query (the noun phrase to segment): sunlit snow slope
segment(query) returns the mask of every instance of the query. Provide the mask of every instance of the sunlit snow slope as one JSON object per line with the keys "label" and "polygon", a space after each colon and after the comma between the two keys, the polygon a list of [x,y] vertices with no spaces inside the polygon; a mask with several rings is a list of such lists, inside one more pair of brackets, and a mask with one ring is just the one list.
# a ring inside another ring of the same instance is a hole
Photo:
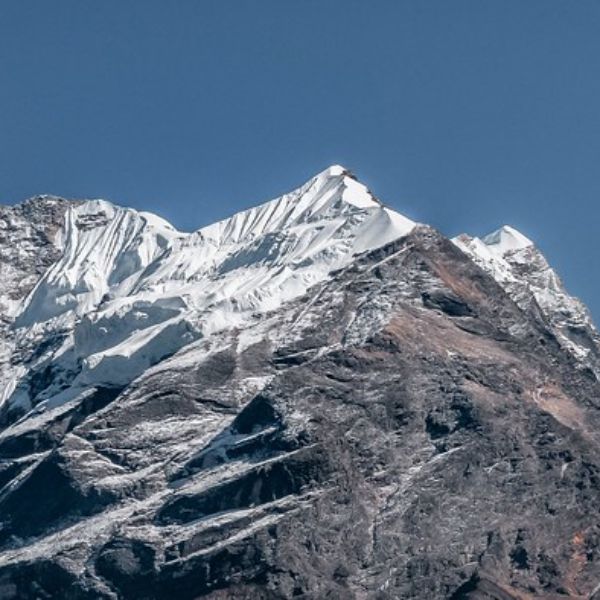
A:
{"label": "sunlit snow slope", "polygon": [[[66,401],[83,388],[94,385],[123,386],[154,364],[192,341],[220,330],[242,326],[257,315],[276,309],[327,277],[330,272],[349,263],[356,254],[377,247],[412,231],[414,223],[380,203],[342,167],[334,166],[319,174],[296,191],[189,234],[178,232],[159,217],[122,208],[101,200],[71,205],[66,212],[63,256],[50,267],[22,305],[14,321],[11,339],[3,354],[0,387],[2,401],[13,410],[27,411],[34,405],[45,406],[51,397],[53,404]],[[24,358],[15,365],[8,365],[9,354]]]}

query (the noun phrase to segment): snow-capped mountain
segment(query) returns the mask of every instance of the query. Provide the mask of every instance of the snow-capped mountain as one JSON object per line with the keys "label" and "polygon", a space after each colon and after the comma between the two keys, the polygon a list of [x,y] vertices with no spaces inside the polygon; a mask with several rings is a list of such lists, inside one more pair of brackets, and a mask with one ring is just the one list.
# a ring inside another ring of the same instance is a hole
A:
{"label": "snow-capped mountain", "polygon": [[476,263],[492,275],[509,294],[521,308],[540,313],[548,320],[553,331],[561,343],[585,366],[593,369],[596,375],[600,376],[600,357],[598,353],[600,339],[589,312],[580,300],[568,294],[560,278],[531,240],[510,226],[505,226],[481,239],[464,234],[453,239],[454,243],[473,258]]}
{"label": "snow-capped mountain", "polygon": [[179,232],[159,217],[97,200],[81,202],[41,195],[13,208],[0,208],[0,537],[0,598],[170,599],[401,598],[521,600],[531,597],[599,598],[600,398],[598,337],[585,306],[569,295],[534,243],[509,226],[481,239],[463,235],[451,241],[430,227],[415,223],[382,204],[344,168],[334,165],[297,190],[192,233]]}
{"label": "snow-capped mountain", "polygon": [[[50,398],[54,404],[66,401],[90,385],[123,386],[152,365],[196,339],[227,328],[238,327],[304,293],[331,272],[348,264],[356,254],[381,245],[408,233],[415,223],[382,205],[342,167],[334,166],[318,175],[296,191],[189,234],[179,232],[157,216],[121,208],[101,200],[68,205],[63,233],[64,249],[17,310],[12,309],[14,341],[4,352],[5,365],[15,351],[29,358],[15,365],[3,367],[0,398],[6,410],[27,410]],[[32,378],[39,381],[40,375],[49,383],[31,386]],[[48,346],[43,353],[35,350],[43,339]],[[44,376],[49,368],[55,373],[51,379]]]}

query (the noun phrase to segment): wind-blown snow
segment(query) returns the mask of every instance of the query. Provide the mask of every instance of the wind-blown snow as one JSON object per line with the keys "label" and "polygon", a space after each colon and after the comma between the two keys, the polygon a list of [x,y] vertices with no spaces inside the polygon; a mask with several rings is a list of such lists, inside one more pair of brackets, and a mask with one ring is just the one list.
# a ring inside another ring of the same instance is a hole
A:
{"label": "wind-blown snow", "polygon": [[145,269],[177,234],[170,226],[157,217],[148,218],[133,210],[120,208],[102,200],[94,200],[69,209],[66,220],[65,235],[66,244],[63,256],[44,276],[33,291],[22,313],[17,319],[16,326],[27,326],[45,321],[72,311],[77,315],[82,315],[97,307],[106,293],[112,292],[116,295],[123,296],[129,293],[137,275]]}
{"label": "wind-blown snow", "polygon": [[[69,374],[74,391],[92,385],[125,385],[153,364],[195,340],[229,328],[240,327],[257,316],[277,309],[284,303],[302,295],[312,286],[324,280],[330,273],[352,262],[354,255],[383,245],[412,231],[415,223],[384,206],[341,166],[330,167],[295,191],[189,234],[179,232],[157,216],[118,207],[101,199],[71,206],[67,212],[63,256],[47,271],[26,300],[14,323],[18,345],[34,347],[40,339],[56,337],[56,345],[30,365],[32,369],[54,368]],[[11,375],[10,393],[4,394],[9,402],[28,394],[22,373]],[[37,397],[39,401],[61,390],[50,388]]]}

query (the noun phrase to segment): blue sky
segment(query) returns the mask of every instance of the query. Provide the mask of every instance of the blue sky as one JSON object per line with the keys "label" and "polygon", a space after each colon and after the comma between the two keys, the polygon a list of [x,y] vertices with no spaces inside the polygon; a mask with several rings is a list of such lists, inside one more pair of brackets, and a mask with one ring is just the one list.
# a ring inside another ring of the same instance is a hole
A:
{"label": "blue sky", "polygon": [[565,280],[570,291],[582,297],[600,320],[600,284],[597,277],[600,248],[600,3],[596,0],[313,0],[102,0],[5,0],[0,3],[0,203],[11,204],[35,194],[49,193],[71,197],[104,197],[121,204],[157,212],[182,229],[191,230],[294,188],[332,163],[340,163],[352,169],[379,198],[413,219],[429,223],[451,236],[464,231],[482,235],[508,222],[536,241]]}

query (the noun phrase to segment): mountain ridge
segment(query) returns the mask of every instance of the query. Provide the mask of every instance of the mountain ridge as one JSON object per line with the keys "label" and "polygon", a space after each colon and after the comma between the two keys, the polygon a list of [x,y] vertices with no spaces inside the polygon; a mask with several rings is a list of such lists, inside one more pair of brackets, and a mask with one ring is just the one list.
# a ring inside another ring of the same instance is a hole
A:
{"label": "mountain ridge", "polygon": [[[357,254],[382,245],[409,232],[416,224],[382,204],[344,166],[332,165],[294,191],[190,233],[179,232],[158,216],[117,206],[104,200],[62,201],[52,196],[38,196],[37,202],[62,204],[65,214],[63,255],[38,280],[14,318],[11,328],[18,330],[21,346],[36,346],[40,327],[53,331],[73,331],[55,352],[64,358],[63,371],[84,386],[96,383],[128,383],[151,364],[193,340],[224,327],[240,326],[253,314],[271,310],[300,295],[335,269],[345,266]],[[453,241],[496,278],[522,307],[537,303],[568,350],[600,374],[600,356],[596,354],[597,334],[586,307],[568,295],[561,282],[529,239],[508,226],[481,240],[463,235]],[[4,377],[2,401],[3,408],[33,406],[51,396],[58,397],[60,389],[50,388],[37,399],[22,387],[29,385],[17,368]],[[539,264],[534,275],[518,273],[519,266],[506,261],[507,252],[514,258],[518,249],[534,254]],[[58,362],[49,356],[36,359],[42,370]],[[117,332],[112,342],[102,332]]]}
{"label": "mountain ridge", "polygon": [[[595,374],[596,330],[589,329],[589,353],[578,352],[582,338],[567,337],[578,315],[562,316],[563,303],[575,302],[557,285],[545,305],[536,295],[555,275],[539,251],[506,228],[497,236],[449,240],[433,228],[394,215],[340,167],[332,167],[289,194],[191,234],[180,234],[160,220],[98,201],[40,215],[38,222],[56,234],[16,265],[37,280],[12,320],[1,328],[0,365],[4,398],[0,429],[0,596],[7,598],[238,598],[403,598],[519,600],[526,598],[594,598],[600,578],[597,514],[600,509],[600,384]],[[22,219],[10,226],[14,236],[31,226]],[[513,238],[490,254],[488,247],[507,234]],[[64,216],[71,233],[62,238],[56,226]]]}
{"label": "mountain ridge", "polygon": [[[120,381],[125,384],[162,356],[175,352],[184,344],[221,327],[241,325],[249,314],[277,308],[283,301],[296,297],[333,270],[353,259],[351,255],[399,236],[412,228],[413,223],[375,202],[368,190],[336,165],[322,172],[296,191],[188,234],[181,234],[159,218],[97,200],[67,206],[64,254],[39,280],[13,325],[17,331],[31,330],[35,345],[39,327],[55,330],[74,329],[73,337],[58,350],[64,358],[63,371],[73,374],[80,369],[83,385]],[[12,402],[4,392],[5,401],[16,406],[38,404],[12,377],[14,388]],[[107,330],[118,333],[111,347],[101,332]],[[53,388],[44,394],[56,396],[61,390]],[[22,344],[28,344],[26,332]]]}

